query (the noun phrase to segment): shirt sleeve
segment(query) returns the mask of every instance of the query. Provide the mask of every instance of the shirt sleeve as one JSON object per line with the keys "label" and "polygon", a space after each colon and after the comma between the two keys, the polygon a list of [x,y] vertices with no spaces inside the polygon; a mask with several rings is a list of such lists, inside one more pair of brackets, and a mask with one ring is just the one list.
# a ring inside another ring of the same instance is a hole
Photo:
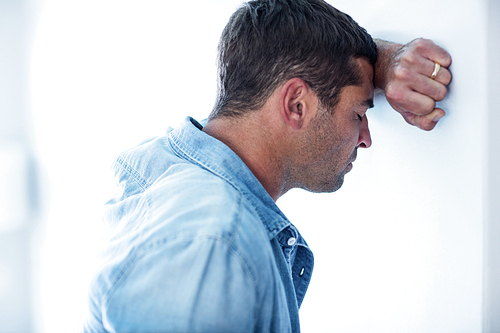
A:
{"label": "shirt sleeve", "polygon": [[256,300],[255,284],[244,257],[223,240],[211,237],[192,239],[178,239],[155,243],[141,253],[127,266],[109,293],[102,308],[103,314],[102,318],[105,329],[111,332],[250,332],[254,331]]}

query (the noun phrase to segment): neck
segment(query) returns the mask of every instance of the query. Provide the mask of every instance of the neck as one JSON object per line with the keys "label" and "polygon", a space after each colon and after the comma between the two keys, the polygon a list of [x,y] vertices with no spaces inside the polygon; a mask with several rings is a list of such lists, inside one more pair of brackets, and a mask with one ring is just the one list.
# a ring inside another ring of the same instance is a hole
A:
{"label": "neck", "polygon": [[[263,121],[260,115],[251,114],[236,118],[225,118],[225,117],[209,120],[203,130],[207,134],[217,139],[225,144],[237,154],[252,172],[275,202],[285,191],[282,161],[280,156],[279,141],[275,134],[268,126],[269,122]],[[254,111],[256,114],[260,111]]]}

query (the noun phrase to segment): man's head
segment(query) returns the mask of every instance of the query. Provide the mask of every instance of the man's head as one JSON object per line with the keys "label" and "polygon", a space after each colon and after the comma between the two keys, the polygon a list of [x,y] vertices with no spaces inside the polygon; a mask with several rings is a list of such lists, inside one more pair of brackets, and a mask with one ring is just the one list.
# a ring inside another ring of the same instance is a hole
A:
{"label": "man's head", "polygon": [[358,147],[370,147],[371,140],[365,113],[373,102],[373,73],[377,55],[376,45],[366,31],[358,25],[347,15],[338,11],[321,0],[258,0],[249,2],[235,12],[223,32],[219,46],[219,94],[217,102],[204,131],[228,145],[247,165],[268,192],[275,200],[292,188],[298,187],[314,192],[331,192],[341,188],[345,174],[352,168]]}
{"label": "man's head", "polygon": [[[364,58],[356,58],[355,65],[360,74],[361,81],[359,85],[351,85],[343,88],[333,112],[326,109],[313,94],[308,98],[307,93],[301,101],[293,103],[291,108],[284,108],[283,113],[290,114],[292,119],[288,120],[291,124],[300,124],[299,130],[287,132],[294,134],[290,136],[290,145],[288,149],[290,162],[288,172],[290,181],[289,188],[298,187],[314,192],[332,192],[337,190],[342,186],[345,174],[352,169],[352,164],[356,158],[358,148],[367,148],[371,146],[371,140],[366,113],[373,105],[374,90],[373,83],[373,66]],[[302,103],[302,112],[297,111],[298,104]],[[303,91],[307,92],[307,86]]]}
{"label": "man's head", "polygon": [[218,65],[219,77],[219,89],[216,104],[210,118],[239,116],[261,108],[276,88],[290,79],[299,78],[306,82],[318,97],[322,105],[331,111],[337,102],[342,88],[348,86],[361,84],[361,77],[354,59],[364,57],[374,66],[377,55],[376,46],[369,34],[347,15],[337,10],[322,0],[254,0],[245,4],[232,15],[222,34],[219,45]]}

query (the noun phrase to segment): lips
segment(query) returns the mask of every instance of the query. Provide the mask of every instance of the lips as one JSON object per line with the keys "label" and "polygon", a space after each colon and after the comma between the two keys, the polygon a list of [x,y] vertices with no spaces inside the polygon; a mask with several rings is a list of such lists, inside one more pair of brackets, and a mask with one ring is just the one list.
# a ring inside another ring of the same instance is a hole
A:
{"label": "lips", "polygon": [[347,173],[351,171],[353,167],[353,164],[351,163],[349,163],[344,170],[344,173]]}
{"label": "lips", "polygon": [[348,163],[352,163],[356,160],[357,156],[357,151],[355,150],[353,154],[353,156],[350,162]]}
{"label": "lips", "polygon": [[356,149],[353,153],[353,156],[349,162],[346,168],[349,172],[353,167],[353,162],[356,160],[357,156],[357,152]]}

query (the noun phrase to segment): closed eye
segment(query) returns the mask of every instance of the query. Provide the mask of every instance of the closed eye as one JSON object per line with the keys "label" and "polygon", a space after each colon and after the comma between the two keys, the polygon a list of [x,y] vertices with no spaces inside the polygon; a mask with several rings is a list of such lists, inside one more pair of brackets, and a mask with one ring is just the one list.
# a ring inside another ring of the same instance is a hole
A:
{"label": "closed eye", "polygon": [[363,109],[362,113],[356,115],[361,122],[363,117],[364,117],[367,110],[374,107],[373,99],[367,99],[359,104],[359,107],[362,107]]}

